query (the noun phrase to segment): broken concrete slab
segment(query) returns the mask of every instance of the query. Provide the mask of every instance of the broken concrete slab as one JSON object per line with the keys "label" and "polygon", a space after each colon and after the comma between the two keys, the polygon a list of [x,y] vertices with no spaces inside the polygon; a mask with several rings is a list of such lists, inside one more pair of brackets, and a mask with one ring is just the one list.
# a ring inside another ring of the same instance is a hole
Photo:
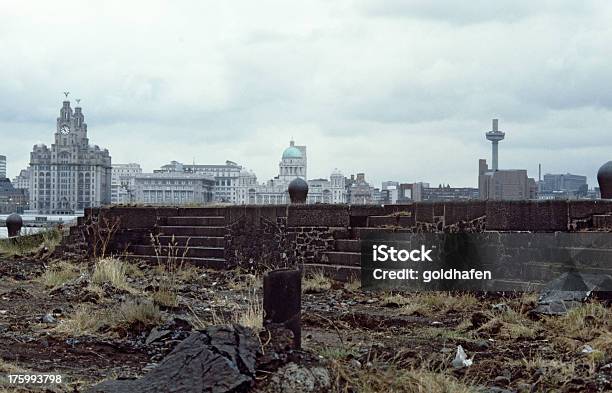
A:
{"label": "broken concrete slab", "polygon": [[93,387],[89,392],[94,393],[152,393],[159,392],[192,393],[218,393],[245,392],[253,385],[255,378],[256,357],[259,350],[259,342],[257,337],[250,329],[237,325],[214,326],[192,334],[180,344],[154,369],[141,378],[134,380],[120,380],[103,382]]}
{"label": "broken concrete slab", "polygon": [[558,278],[550,282],[542,292],[538,301],[538,306],[533,311],[538,314],[553,315],[561,315],[566,313],[573,308],[578,307],[587,300],[595,293],[612,293],[612,277],[608,275],[585,274],[575,271],[565,273]]}

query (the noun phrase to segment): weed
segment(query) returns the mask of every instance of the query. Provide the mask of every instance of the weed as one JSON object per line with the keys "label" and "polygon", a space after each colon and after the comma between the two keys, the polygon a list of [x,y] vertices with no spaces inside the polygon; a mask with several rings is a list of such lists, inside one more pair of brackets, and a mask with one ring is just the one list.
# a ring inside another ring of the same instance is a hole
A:
{"label": "weed", "polygon": [[308,277],[303,279],[302,286],[302,291],[305,293],[320,293],[325,292],[331,289],[332,284],[331,279],[326,276],[323,272],[316,272]]}
{"label": "weed", "polygon": [[60,286],[80,276],[81,272],[80,268],[67,262],[61,261],[48,267],[43,274],[39,277],[40,282],[47,287],[51,288],[55,288]]}

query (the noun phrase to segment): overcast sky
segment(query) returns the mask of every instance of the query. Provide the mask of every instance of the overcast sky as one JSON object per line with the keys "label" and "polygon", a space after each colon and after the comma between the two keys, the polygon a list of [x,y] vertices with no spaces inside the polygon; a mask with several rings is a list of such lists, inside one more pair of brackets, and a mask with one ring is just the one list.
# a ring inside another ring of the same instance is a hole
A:
{"label": "overcast sky", "polygon": [[382,180],[443,182],[456,186],[477,186],[478,158],[490,158],[490,145],[483,136],[496,116],[507,138],[500,143],[500,168],[526,168],[536,178],[539,162],[544,172],[585,174],[593,187],[598,167],[612,156],[612,1],[533,1],[503,0],[437,1],[428,0],[188,1],[44,1],[0,0],[0,154],[7,155],[10,178],[27,166],[32,145],[41,142],[51,145],[64,90],[71,91],[71,99],[81,98],[91,143],[110,149],[113,163],[139,162],[148,172],[172,160],[210,164],[234,161],[256,172],[260,182],[277,175],[279,158],[291,138],[308,147],[309,177],[327,177],[335,167],[347,175],[361,171],[379,187]]}

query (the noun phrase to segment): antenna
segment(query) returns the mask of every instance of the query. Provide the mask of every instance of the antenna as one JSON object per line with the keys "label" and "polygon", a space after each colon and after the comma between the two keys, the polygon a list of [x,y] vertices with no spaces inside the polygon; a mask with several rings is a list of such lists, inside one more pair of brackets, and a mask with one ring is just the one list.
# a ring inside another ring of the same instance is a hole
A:
{"label": "antenna", "polygon": [[69,97],[67,96],[71,93],[68,91],[63,92],[64,96],[65,94],[66,99]]}
{"label": "antenna", "polygon": [[81,99],[79,98],[80,99],[76,99],[77,106],[79,104],[80,104]]}

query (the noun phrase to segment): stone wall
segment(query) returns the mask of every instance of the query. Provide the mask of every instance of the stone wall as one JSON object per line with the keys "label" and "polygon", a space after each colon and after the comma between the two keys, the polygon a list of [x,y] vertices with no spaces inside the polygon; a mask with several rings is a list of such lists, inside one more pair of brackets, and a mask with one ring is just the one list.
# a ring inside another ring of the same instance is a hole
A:
{"label": "stone wall", "polygon": [[[323,252],[333,250],[335,239],[355,237],[356,228],[366,227],[402,228],[417,232],[458,231],[478,232],[485,231],[533,231],[537,232],[612,231],[612,200],[597,200],[593,201],[527,201],[509,202],[495,201],[485,202],[481,201],[436,203],[417,203],[402,205],[317,205],[237,206],[201,208],[157,207],[114,207],[98,209],[87,209],[85,217],[79,219],[78,226],[71,228],[71,235],[58,250],[61,252],[90,253],[94,240],[85,228],[95,222],[117,223],[117,229],[109,246],[109,253],[121,253],[131,244],[150,244],[149,237],[156,234],[160,225],[164,225],[168,217],[181,216],[200,216],[219,215],[225,217],[224,255],[228,266],[243,265],[250,267],[266,264],[273,266],[293,265],[297,263],[319,263]],[[83,252],[84,243],[89,248]]]}

